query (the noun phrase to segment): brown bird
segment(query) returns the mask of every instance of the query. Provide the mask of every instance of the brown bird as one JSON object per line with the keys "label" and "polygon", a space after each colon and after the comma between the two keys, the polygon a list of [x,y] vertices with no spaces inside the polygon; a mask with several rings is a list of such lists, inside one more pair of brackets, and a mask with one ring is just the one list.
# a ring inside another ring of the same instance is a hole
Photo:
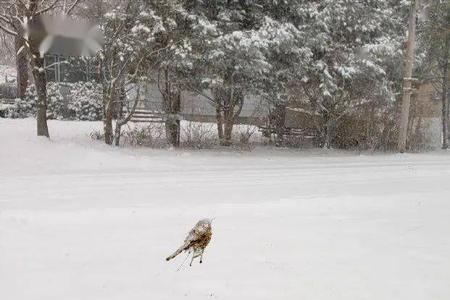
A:
{"label": "brown bird", "polygon": [[192,228],[188,235],[185,239],[183,245],[176,250],[173,254],[166,258],[166,262],[174,258],[182,252],[185,251],[194,252],[191,260],[190,265],[191,266],[194,259],[200,256],[200,263],[202,263],[203,254],[206,247],[209,243],[211,239],[212,235],[212,229],[211,225],[213,219],[202,219]]}

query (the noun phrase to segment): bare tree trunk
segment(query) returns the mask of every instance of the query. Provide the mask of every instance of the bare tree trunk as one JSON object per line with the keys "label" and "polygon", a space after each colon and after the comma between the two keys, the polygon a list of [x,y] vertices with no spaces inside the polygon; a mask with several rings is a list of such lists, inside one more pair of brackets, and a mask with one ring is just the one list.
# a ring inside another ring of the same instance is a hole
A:
{"label": "bare tree trunk", "polygon": [[[28,48],[29,52],[28,53],[30,59],[34,81],[36,89],[38,101],[37,106],[37,135],[49,137],[49,133],[47,121],[47,81],[45,69],[45,60],[43,56],[41,58],[41,54],[39,50],[39,46],[40,46],[36,40],[31,39],[27,41],[29,42]],[[39,2],[36,0],[29,0],[28,11],[35,11],[38,7]]]}
{"label": "bare tree trunk", "polygon": [[167,138],[170,144],[174,147],[179,147],[180,143],[179,132],[179,125],[180,121],[178,120],[168,120],[165,122],[166,134]]}
{"label": "bare tree trunk", "polygon": [[124,125],[121,121],[123,117],[124,111],[124,107],[126,99],[127,95],[126,97],[125,83],[124,79],[120,79],[120,85],[119,101],[117,101],[116,105],[114,105],[115,109],[116,119],[114,131],[114,136],[113,140],[114,146],[120,146],[121,129],[122,125]]}
{"label": "bare tree trunk", "polygon": [[[31,39],[28,42],[28,54],[30,59],[34,81],[36,89],[38,101],[37,102],[37,113],[36,117],[37,121],[37,135],[49,137],[49,133],[47,121],[47,82],[45,68],[45,59],[41,54],[39,50],[39,46],[38,41]],[[29,0],[29,11],[35,11],[38,6],[38,0]]]}
{"label": "bare tree trunk", "polygon": [[180,125],[179,114],[181,111],[181,94],[177,87],[173,87],[171,80],[169,76],[169,71],[167,68],[163,70],[163,78],[161,81],[161,70],[158,76],[158,87],[162,95],[163,101],[164,111],[167,116],[165,123],[165,129],[167,141],[174,147],[180,147]]}
{"label": "bare tree trunk", "polygon": [[16,92],[18,98],[24,99],[26,94],[26,90],[28,86],[28,63],[26,50],[24,46],[24,40],[20,37],[15,37],[16,64],[17,89],[17,94]]}
{"label": "bare tree trunk", "polygon": [[219,104],[216,109],[216,119],[218,134],[219,143],[221,143],[224,138],[224,137],[223,118],[220,106]]}
{"label": "bare tree trunk", "polygon": [[[19,20],[14,20],[14,26],[18,35],[14,37],[15,48],[16,80],[17,85],[16,92],[16,96],[19,98],[24,99],[28,85],[29,76],[28,75],[28,66],[27,49],[25,44],[24,35],[24,30]],[[22,16],[23,11],[19,12]]]}
{"label": "bare tree trunk", "polygon": [[113,144],[113,135],[112,116],[112,110],[108,110],[110,111],[106,114],[104,121],[104,126],[105,142],[106,144],[111,145]]}
{"label": "bare tree trunk", "polygon": [[32,71],[35,83],[37,94],[38,101],[37,102],[37,135],[49,137],[49,132],[47,122],[47,90],[46,86],[47,82],[46,77],[44,66],[44,58],[40,57],[39,53],[35,52],[31,52],[33,56],[33,71]]}
{"label": "bare tree trunk", "polygon": [[369,119],[368,126],[366,132],[366,136],[365,149],[369,149],[373,151],[374,150],[375,142],[376,138],[374,136],[376,133],[375,126],[376,128],[375,119],[375,104],[373,101],[368,108],[368,113]]}
{"label": "bare tree trunk", "polygon": [[121,104],[118,108],[117,106],[118,111],[117,114],[118,114],[117,121],[115,125],[114,132],[114,146],[120,146],[121,129],[122,125],[120,121],[123,115],[123,107]]}
{"label": "bare tree trunk", "polygon": [[325,121],[322,131],[323,129],[324,133],[323,147],[327,149],[331,149],[332,145],[332,117],[329,112],[325,111],[324,114],[324,121]]}
{"label": "bare tree trunk", "polygon": [[229,86],[226,86],[218,88],[214,91],[214,99],[217,104],[216,111],[216,119],[218,130],[218,134],[220,145],[226,146],[230,146],[232,143],[232,132],[234,124],[242,109],[244,101],[244,94],[234,86],[233,77],[232,73],[226,81],[229,81]]}
{"label": "bare tree trunk", "polygon": [[324,144],[325,148],[330,149],[331,149],[331,130],[329,124],[326,124],[325,133],[325,142]]}
{"label": "bare tree trunk", "polygon": [[177,93],[172,96],[174,96],[172,100],[172,110],[175,116],[176,116],[173,121],[171,131],[172,141],[171,141],[173,146],[175,147],[179,147],[180,146],[181,132],[181,122],[179,116],[179,115],[181,111],[181,94],[178,90]]}
{"label": "bare tree trunk", "polygon": [[225,124],[224,133],[224,138],[223,145],[226,146],[230,146],[232,143],[232,133],[233,127],[234,125],[233,120],[226,120],[224,126]]}
{"label": "bare tree trunk", "polygon": [[326,122],[325,129],[326,133],[325,138],[325,146],[327,149],[331,149],[333,145],[333,142],[335,142],[336,135],[336,131],[338,123],[339,122],[334,119],[330,119]]}
{"label": "bare tree trunk", "polygon": [[105,143],[109,145],[113,145],[113,114],[112,95],[111,95],[107,93],[103,95],[104,101],[104,119],[103,117],[104,133]]}
{"label": "bare tree trunk", "polygon": [[169,118],[165,121],[166,135],[168,140],[170,144],[174,147],[180,147],[180,121],[178,115],[180,111],[181,101],[181,96],[179,92],[175,92],[171,91],[168,95],[169,97],[168,101],[170,106],[168,110]]}
{"label": "bare tree trunk", "polygon": [[221,145],[225,146],[229,146],[233,143],[231,142],[232,138],[232,133],[234,122],[234,114],[233,107],[229,106],[225,108],[224,115],[224,129],[223,131],[224,133]]}
{"label": "bare tree trunk", "polygon": [[449,72],[450,38],[450,34],[447,33],[445,43],[445,52],[443,68],[443,75],[442,92],[441,96],[442,102],[442,128],[443,140],[442,149],[449,149],[449,135],[448,131],[449,127],[449,109],[448,88]]}
{"label": "bare tree trunk", "polygon": [[404,76],[403,91],[403,95],[399,128],[398,150],[401,154],[406,151],[408,132],[409,113],[410,107],[411,98],[412,90],[412,76],[415,52],[416,28],[416,22],[417,12],[419,8],[419,0],[413,0],[412,8],[410,14],[409,18],[408,39],[406,51],[405,66]]}
{"label": "bare tree trunk", "polygon": [[[114,145],[116,146],[120,146],[121,128],[121,127],[129,122],[133,116],[140,100],[140,88],[138,83],[136,97],[134,101],[133,105],[129,111],[128,111],[126,116],[124,116],[123,105],[121,105],[120,118],[116,119],[116,124],[114,132]],[[122,94],[123,99],[120,101],[125,101],[126,99],[126,94]]]}
{"label": "bare tree trunk", "polygon": [[116,122],[116,124],[114,132],[115,132],[114,135],[114,145],[118,147],[119,146],[120,146],[121,129],[122,125],[118,122]]}

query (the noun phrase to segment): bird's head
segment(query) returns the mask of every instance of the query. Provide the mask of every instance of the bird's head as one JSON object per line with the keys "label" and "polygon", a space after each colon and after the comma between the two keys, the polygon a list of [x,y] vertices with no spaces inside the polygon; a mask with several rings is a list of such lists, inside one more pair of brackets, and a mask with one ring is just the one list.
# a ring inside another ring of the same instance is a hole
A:
{"label": "bird's head", "polygon": [[206,224],[212,225],[213,220],[215,220],[215,216],[214,218],[206,218],[200,221],[201,222],[208,223]]}

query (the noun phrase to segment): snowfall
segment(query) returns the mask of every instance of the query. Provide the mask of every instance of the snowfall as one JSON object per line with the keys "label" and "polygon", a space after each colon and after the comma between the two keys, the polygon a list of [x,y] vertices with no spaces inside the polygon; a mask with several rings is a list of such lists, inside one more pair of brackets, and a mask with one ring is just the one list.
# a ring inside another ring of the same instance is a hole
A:
{"label": "snowfall", "polygon": [[[258,148],[251,151],[224,150],[170,150],[126,147],[112,148],[90,138],[89,133],[102,127],[99,122],[49,122],[52,139],[35,138],[35,120],[0,120],[0,300],[81,300],[202,299],[345,299],[450,300],[450,153],[438,152],[422,154],[383,154]],[[177,248],[193,225],[202,218],[213,218],[213,237],[205,252],[203,264],[196,262],[190,268],[183,254],[168,263],[164,259]]]}

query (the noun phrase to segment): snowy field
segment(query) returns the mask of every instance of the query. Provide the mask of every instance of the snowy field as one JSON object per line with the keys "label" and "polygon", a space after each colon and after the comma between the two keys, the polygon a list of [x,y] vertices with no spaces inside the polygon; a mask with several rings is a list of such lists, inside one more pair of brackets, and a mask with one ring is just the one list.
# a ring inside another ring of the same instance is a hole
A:
{"label": "snowy field", "polygon": [[[34,120],[0,120],[0,300],[81,300],[202,299],[334,299],[450,300],[450,154],[441,152],[417,155],[360,155],[348,153],[257,149],[252,152],[165,150],[110,148],[87,137],[92,130],[102,128],[99,123],[50,121],[51,141],[35,138]],[[206,251],[203,264],[183,265],[184,255],[168,263],[164,258],[177,248],[196,221],[205,217],[215,217],[212,240]]]}

